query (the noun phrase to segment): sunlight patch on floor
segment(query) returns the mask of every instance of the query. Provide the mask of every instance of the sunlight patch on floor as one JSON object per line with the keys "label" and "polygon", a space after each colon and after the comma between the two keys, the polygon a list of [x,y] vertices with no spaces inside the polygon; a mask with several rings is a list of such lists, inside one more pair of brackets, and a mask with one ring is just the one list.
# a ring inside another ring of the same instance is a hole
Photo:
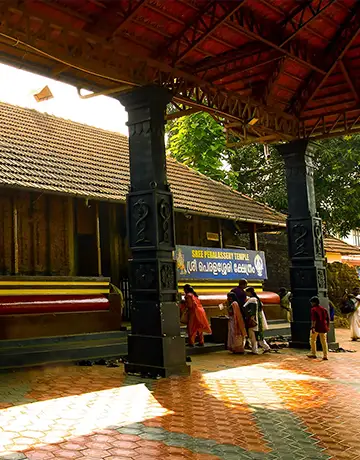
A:
{"label": "sunlight patch on floor", "polygon": [[[171,414],[172,412],[162,407],[144,384],[138,384],[77,395],[11,407],[0,411],[0,453],[11,451],[24,451],[29,448],[51,443],[57,443],[77,437],[90,434],[97,430],[113,426],[118,427],[144,421],[151,418]],[[23,433],[20,438],[19,432]]]}

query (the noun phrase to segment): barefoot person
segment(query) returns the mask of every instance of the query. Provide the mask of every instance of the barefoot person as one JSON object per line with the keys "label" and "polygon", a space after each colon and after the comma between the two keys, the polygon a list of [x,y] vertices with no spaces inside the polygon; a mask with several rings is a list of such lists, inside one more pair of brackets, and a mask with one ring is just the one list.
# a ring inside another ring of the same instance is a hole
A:
{"label": "barefoot person", "polygon": [[246,330],[244,320],[238,303],[237,298],[234,292],[230,292],[227,296],[228,304],[228,313],[229,317],[228,328],[228,339],[227,346],[228,350],[233,353],[237,353],[242,354],[245,352],[244,347],[246,335]]}
{"label": "barefoot person", "polygon": [[262,307],[262,303],[255,291],[252,287],[246,288],[246,293],[249,298],[243,307],[247,310],[246,311],[248,334],[251,341],[252,349],[252,354],[258,354],[258,344],[262,347],[265,353],[271,350],[264,337],[264,330],[268,328],[266,318]]}
{"label": "barefoot person", "polygon": [[315,296],[310,299],[311,307],[311,324],[310,339],[311,353],[307,356],[310,358],[317,359],[317,351],[316,347],[317,337],[319,336],[322,347],[323,353],[323,360],[328,360],[327,332],[329,331],[330,320],[328,312],[325,308],[320,305],[320,302],[318,297]]}
{"label": "barefoot person", "polygon": [[186,308],[188,312],[188,323],[187,325],[189,346],[193,347],[197,339],[199,346],[204,346],[204,332],[211,333],[211,329],[204,309],[195,291],[190,285],[186,284],[184,287],[185,299],[184,303]]}

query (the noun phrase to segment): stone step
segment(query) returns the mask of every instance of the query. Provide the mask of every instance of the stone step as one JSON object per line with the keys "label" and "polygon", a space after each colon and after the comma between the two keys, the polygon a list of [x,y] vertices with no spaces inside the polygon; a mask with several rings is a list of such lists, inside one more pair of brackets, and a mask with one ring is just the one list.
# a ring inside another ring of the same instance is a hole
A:
{"label": "stone step", "polygon": [[127,334],[120,334],[116,333],[86,334],[86,338],[79,336],[49,337],[39,339],[19,340],[15,341],[11,340],[1,342],[0,361],[0,369],[6,369],[59,363],[70,362],[75,362],[81,360],[91,360],[103,358],[108,359],[121,357],[127,354]]}
{"label": "stone step", "polygon": [[[46,337],[21,340],[6,340],[0,341],[0,369],[6,369],[69,362],[75,362],[81,360],[91,360],[103,358],[105,359],[118,358],[127,355],[127,331],[112,331],[112,332],[72,335],[56,337]],[[213,352],[220,351],[225,349],[225,343],[213,343],[211,334],[205,334],[205,347],[186,347],[186,352],[188,356]],[[265,337],[271,337],[282,336],[286,338],[290,337],[290,324],[283,321],[269,321],[269,328],[265,333]],[[181,328],[182,335],[187,339],[186,328]]]}
{"label": "stone step", "polygon": [[222,351],[226,349],[225,344],[220,344],[208,342],[205,341],[205,343],[203,347],[199,347],[199,346],[192,347],[186,346],[186,355],[189,356],[201,354],[205,354],[220,351]]}
{"label": "stone step", "polygon": [[54,345],[61,344],[82,342],[90,340],[117,340],[122,339],[127,337],[127,331],[110,331],[108,332],[91,333],[60,336],[52,336],[35,338],[23,339],[0,340],[0,351],[4,349],[14,348],[33,347],[40,347],[48,345]]}

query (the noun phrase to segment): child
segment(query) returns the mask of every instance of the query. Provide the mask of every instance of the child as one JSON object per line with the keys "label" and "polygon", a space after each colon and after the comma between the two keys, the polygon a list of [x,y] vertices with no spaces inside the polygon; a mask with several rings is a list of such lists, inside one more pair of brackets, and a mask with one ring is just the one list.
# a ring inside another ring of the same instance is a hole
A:
{"label": "child", "polygon": [[318,335],[320,336],[320,341],[322,346],[323,354],[323,360],[328,360],[327,332],[329,331],[329,327],[330,321],[328,312],[325,308],[320,305],[319,297],[313,297],[310,299],[311,307],[311,329],[310,336],[311,354],[307,356],[310,358],[316,359],[316,343]]}

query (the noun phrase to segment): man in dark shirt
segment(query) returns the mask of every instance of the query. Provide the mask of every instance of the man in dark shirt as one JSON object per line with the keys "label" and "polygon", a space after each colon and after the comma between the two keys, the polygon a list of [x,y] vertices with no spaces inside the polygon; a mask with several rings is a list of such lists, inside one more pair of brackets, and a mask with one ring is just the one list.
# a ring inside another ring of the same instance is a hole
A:
{"label": "man in dark shirt", "polygon": [[243,279],[244,280],[240,280],[238,286],[230,291],[234,293],[235,293],[240,309],[242,310],[244,305],[246,302],[247,296],[245,292],[245,290],[247,287],[247,281]]}
{"label": "man in dark shirt", "polygon": [[316,359],[316,345],[317,337],[319,336],[323,351],[323,360],[328,360],[327,332],[329,331],[330,318],[328,312],[325,308],[320,305],[319,297],[313,297],[310,299],[311,307],[311,328],[310,337],[311,353],[307,356],[310,358]]}

